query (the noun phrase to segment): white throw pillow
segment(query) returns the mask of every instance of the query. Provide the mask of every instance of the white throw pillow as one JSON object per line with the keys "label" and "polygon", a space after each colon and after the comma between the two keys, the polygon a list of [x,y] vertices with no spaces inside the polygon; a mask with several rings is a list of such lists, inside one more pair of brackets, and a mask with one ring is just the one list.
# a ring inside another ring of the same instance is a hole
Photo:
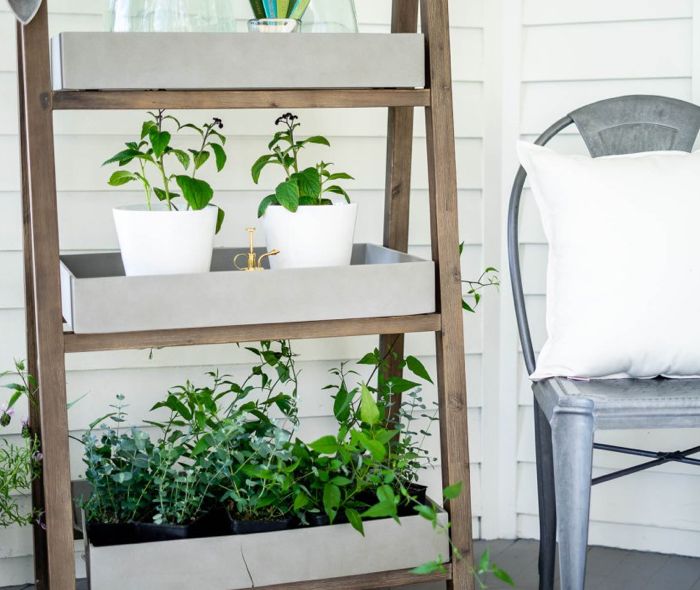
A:
{"label": "white throw pillow", "polygon": [[700,375],[700,152],[655,152],[596,158],[577,155],[561,155],[549,149],[521,142],[519,148],[520,161],[527,172],[549,244],[546,313],[548,338],[538,359],[533,381],[555,376],[586,378],[611,378],[696,377]]}

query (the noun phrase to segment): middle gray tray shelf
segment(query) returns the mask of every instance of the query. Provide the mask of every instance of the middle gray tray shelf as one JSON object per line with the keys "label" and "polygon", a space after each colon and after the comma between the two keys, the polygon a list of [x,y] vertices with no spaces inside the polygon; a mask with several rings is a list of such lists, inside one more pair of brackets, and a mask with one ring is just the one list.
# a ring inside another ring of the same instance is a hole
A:
{"label": "middle gray tray shelf", "polygon": [[436,312],[434,262],[371,244],[355,244],[353,252],[352,265],[345,267],[308,268],[243,273],[234,269],[233,257],[248,250],[227,248],[215,249],[210,274],[126,277],[119,252],[60,256],[63,317],[75,334],[113,333],[176,329],[415,315]]}

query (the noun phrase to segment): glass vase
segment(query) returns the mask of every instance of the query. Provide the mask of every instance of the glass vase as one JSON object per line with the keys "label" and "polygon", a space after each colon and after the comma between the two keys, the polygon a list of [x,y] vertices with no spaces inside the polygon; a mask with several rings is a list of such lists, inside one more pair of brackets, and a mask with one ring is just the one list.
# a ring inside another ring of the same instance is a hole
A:
{"label": "glass vase", "polygon": [[308,8],[302,19],[302,32],[323,33],[358,33],[358,25],[354,0],[311,0]]}
{"label": "glass vase", "polygon": [[111,0],[107,20],[108,30],[116,32],[232,32],[236,30],[235,6],[233,0]]}

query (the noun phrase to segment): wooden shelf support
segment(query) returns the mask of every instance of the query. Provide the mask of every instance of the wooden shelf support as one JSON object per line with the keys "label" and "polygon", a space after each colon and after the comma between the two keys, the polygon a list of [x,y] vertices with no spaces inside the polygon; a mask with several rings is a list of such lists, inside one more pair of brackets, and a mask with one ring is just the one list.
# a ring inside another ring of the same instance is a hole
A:
{"label": "wooden shelf support", "polygon": [[[380,335],[380,349],[403,354],[405,333],[433,331],[436,335],[438,393],[444,486],[462,481],[463,495],[448,504],[454,550],[445,572],[421,578],[405,570],[276,586],[268,590],[362,589],[398,587],[426,581],[446,581],[450,590],[474,590],[470,496],[466,385],[457,209],[458,211],[449,31],[448,0],[392,0],[392,32],[417,32],[419,8],[426,45],[427,88],[219,90],[53,91],[51,85],[47,0],[29,25],[18,25],[19,110],[24,241],[26,319],[29,369],[38,380],[39,396],[30,413],[32,427],[40,435],[44,454],[42,478],[33,491],[33,505],[45,514],[46,530],[35,526],[35,568],[39,590],[74,590],[75,584],[65,370],[66,353],[229,343],[261,340]],[[432,248],[438,291],[436,313],[411,316],[104,334],[63,333],[59,268],[59,249],[53,127],[53,110],[187,109],[372,108],[389,108],[384,237],[384,245],[405,252],[408,246],[414,108],[425,108]],[[395,374],[401,370],[395,365],[389,368]]]}

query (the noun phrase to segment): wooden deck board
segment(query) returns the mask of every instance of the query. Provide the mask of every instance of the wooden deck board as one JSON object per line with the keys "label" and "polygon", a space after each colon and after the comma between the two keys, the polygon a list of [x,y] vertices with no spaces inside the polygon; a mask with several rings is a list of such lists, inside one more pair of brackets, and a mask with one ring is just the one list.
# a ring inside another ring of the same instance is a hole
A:
{"label": "wooden deck board", "polygon": [[[671,555],[648,553],[595,546],[589,549],[588,572],[586,590],[700,590],[700,559]],[[537,542],[526,540],[496,540],[475,542],[475,553],[478,558],[487,546],[491,549],[492,559],[513,576],[517,590],[537,590]],[[409,590],[444,590],[445,583],[432,583],[411,586]],[[488,590],[504,590],[511,587],[493,580],[488,580]],[[24,585],[0,590],[33,590],[33,585]],[[77,590],[87,590],[87,584],[83,580],[78,582]]]}

